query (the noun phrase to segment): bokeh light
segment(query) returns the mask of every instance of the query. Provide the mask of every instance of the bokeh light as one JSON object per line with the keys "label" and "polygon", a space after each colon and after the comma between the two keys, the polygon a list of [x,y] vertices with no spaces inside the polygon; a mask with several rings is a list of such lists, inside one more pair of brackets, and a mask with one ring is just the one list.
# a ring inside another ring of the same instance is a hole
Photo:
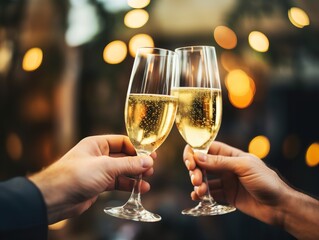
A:
{"label": "bokeh light", "polygon": [[22,68],[26,71],[33,71],[40,67],[41,64],[43,59],[43,51],[39,48],[30,48],[25,54],[23,58],[22,64]]}
{"label": "bokeh light", "polygon": [[48,226],[49,230],[58,230],[62,229],[67,225],[68,221],[67,219],[60,221],[56,223],[52,224]]}
{"label": "bokeh light", "polygon": [[132,10],[127,13],[124,18],[124,23],[127,27],[132,28],[139,28],[145,25],[147,22],[149,18],[149,16],[148,12],[142,9],[134,9],[136,10]]}
{"label": "bokeh light", "polygon": [[250,106],[253,101],[254,97],[254,94],[252,90],[249,90],[246,94],[242,96],[238,96],[230,94],[228,94],[228,97],[231,104],[235,107],[241,109],[248,108],[246,107]]}
{"label": "bokeh light", "polygon": [[237,43],[237,37],[234,31],[231,29],[225,26],[219,26],[214,29],[214,38],[218,45],[225,49],[232,49],[236,47]]}
{"label": "bokeh light", "polygon": [[319,143],[317,142],[313,143],[308,147],[308,148],[306,152],[306,163],[309,167],[313,167],[318,165],[319,163]]}
{"label": "bokeh light", "polygon": [[1,58],[0,65],[0,73],[7,71],[7,69],[9,68],[11,61],[10,63],[12,56],[13,50],[11,45],[7,43],[3,42],[0,45],[0,60]]}
{"label": "bokeh light", "polygon": [[262,159],[263,158],[264,158],[269,154],[270,148],[270,142],[268,138],[264,136],[260,135],[252,139],[249,144],[248,151],[249,153],[253,154]]}
{"label": "bokeh light", "polygon": [[269,41],[266,35],[261,32],[257,31],[252,31],[249,35],[248,37],[249,45],[255,50],[259,52],[267,52],[269,48]]}
{"label": "bokeh light", "polygon": [[138,48],[143,47],[154,47],[154,42],[152,38],[152,37],[147,34],[137,34],[130,39],[129,44],[129,51],[131,56],[135,57],[136,52]]}
{"label": "bokeh light", "polygon": [[232,95],[241,96],[246,95],[250,88],[250,82],[249,77],[243,70],[239,69],[235,69],[235,70],[230,71],[227,75],[225,79],[225,83],[226,87],[228,90]]}
{"label": "bokeh light", "polygon": [[226,76],[225,81],[225,85],[228,91],[228,97],[231,104],[235,107],[240,109],[247,108],[253,101],[256,89],[254,80],[246,74],[243,70],[239,69],[234,69],[236,70],[231,70]]}
{"label": "bokeh light", "polygon": [[19,136],[15,133],[10,133],[7,138],[6,141],[6,148],[7,152],[11,159],[17,161],[21,158],[23,150],[23,148],[21,140]]}
{"label": "bokeh light", "polygon": [[120,63],[126,58],[127,54],[127,48],[126,44],[122,41],[118,40],[116,40],[109,43],[109,44],[105,46],[103,53],[103,58],[106,63],[113,64],[118,64]]}
{"label": "bokeh light", "polygon": [[151,0],[128,0],[127,2],[130,7],[135,8],[143,8],[149,5],[150,1]]}
{"label": "bokeh light", "polygon": [[310,22],[309,18],[307,14],[304,10],[301,9],[296,7],[292,7],[292,8],[288,10],[288,17],[291,23],[295,26],[299,28],[302,28],[310,24]]}

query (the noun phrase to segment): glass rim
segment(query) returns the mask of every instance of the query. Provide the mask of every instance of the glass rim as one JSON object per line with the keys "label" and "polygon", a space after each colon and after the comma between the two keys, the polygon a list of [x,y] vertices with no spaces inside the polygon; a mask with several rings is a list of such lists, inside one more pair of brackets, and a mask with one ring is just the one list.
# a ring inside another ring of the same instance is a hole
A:
{"label": "glass rim", "polygon": [[168,49],[156,47],[141,47],[137,48],[137,49],[136,53],[141,52],[139,51],[144,49],[147,50],[147,49],[152,50],[156,50],[159,52],[155,53],[149,52],[149,54],[156,55],[162,55],[159,53],[163,52],[168,55],[168,54],[172,54],[175,55],[176,53],[175,51]]}
{"label": "glass rim", "polygon": [[215,46],[205,45],[193,45],[188,46],[185,46],[176,48],[175,51],[175,52],[180,51],[187,50],[185,51],[194,50],[207,49],[211,49],[215,51],[216,47],[215,49]]}

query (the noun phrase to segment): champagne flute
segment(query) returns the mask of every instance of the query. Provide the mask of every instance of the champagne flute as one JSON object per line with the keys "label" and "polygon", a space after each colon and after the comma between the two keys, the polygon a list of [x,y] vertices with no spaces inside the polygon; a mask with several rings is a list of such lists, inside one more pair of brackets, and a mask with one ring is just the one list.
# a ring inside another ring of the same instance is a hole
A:
{"label": "champagne flute", "polygon": [[[180,133],[184,139],[192,148],[194,152],[198,151],[206,154],[211,144],[214,140],[220,128],[222,117],[222,96],[215,48],[208,46],[190,46],[176,49],[179,64],[178,75],[179,79],[172,90],[173,94],[178,98],[178,108],[176,116],[176,125]],[[197,206],[193,208],[183,210],[181,214],[196,216],[219,215],[234,211],[236,209],[231,206],[220,205],[216,203],[210,194],[205,170],[202,170],[203,180],[206,184],[207,190],[205,195]]]}
{"label": "champagne flute", "polygon": [[[135,57],[127,93],[125,108],[125,121],[127,133],[138,155],[149,155],[159,147],[164,142],[173,126],[177,109],[177,98],[171,95],[171,87],[176,77],[176,52],[158,48],[139,48]],[[136,179],[130,198],[123,206],[117,207],[108,207],[104,209],[105,213],[109,214],[116,217],[138,221],[149,222],[161,221],[161,217],[157,214],[148,211],[142,206],[140,192],[140,186],[143,175],[139,175]]]}

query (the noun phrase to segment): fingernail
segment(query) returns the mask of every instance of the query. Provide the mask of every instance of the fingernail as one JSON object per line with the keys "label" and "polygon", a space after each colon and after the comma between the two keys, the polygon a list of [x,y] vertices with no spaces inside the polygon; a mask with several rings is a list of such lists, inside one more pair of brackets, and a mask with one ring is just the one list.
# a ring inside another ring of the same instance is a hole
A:
{"label": "fingernail", "polygon": [[197,155],[198,160],[203,162],[207,161],[207,154],[202,153],[200,152],[196,152],[196,157]]}
{"label": "fingernail", "polygon": [[192,184],[193,184],[195,176],[192,174],[191,176],[191,180]]}
{"label": "fingernail", "polygon": [[188,170],[190,166],[190,161],[189,160],[185,160],[185,164],[187,168]]}
{"label": "fingernail", "polygon": [[200,187],[196,186],[194,188],[195,193],[197,194],[197,192],[199,188]]}
{"label": "fingernail", "polygon": [[145,157],[147,156],[141,158],[142,167],[144,168],[148,168],[152,166],[153,165],[153,161],[151,157]]}

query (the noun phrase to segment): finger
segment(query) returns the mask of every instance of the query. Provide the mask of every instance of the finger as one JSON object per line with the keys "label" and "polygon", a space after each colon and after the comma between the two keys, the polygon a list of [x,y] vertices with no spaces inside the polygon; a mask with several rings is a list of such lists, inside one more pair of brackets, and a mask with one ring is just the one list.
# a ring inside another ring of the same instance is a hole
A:
{"label": "finger", "polygon": [[157,153],[155,152],[153,152],[149,155],[155,160],[157,157]]}
{"label": "finger", "polygon": [[191,199],[194,201],[199,201],[200,199],[200,197],[195,193],[197,192],[193,191],[191,193]]}
{"label": "finger", "polygon": [[201,183],[199,186],[195,186],[194,189],[195,193],[200,197],[204,196],[205,195],[207,191],[207,187],[206,183],[202,182],[204,183]]}
{"label": "finger", "polygon": [[[109,156],[112,157],[116,158],[120,157],[124,157],[128,155],[129,154],[121,153],[110,153]],[[158,153],[154,152],[150,154],[150,158],[151,156],[155,161],[157,157],[157,154]]]}
{"label": "finger", "polygon": [[251,160],[251,157],[231,157],[219,155],[215,155],[205,154],[198,152],[194,153],[194,158],[196,162],[200,167],[205,169],[209,171],[230,171],[240,176],[244,174],[251,166],[250,164]]}
{"label": "finger", "polygon": [[[124,176],[118,176],[116,181],[114,187],[115,190],[126,191],[132,191],[134,184],[136,180],[135,179]],[[141,183],[140,189],[141,193],[144,193],[150,190],[150,184],[144,180],[142,180]]]}
{"label": "finger", "polygon": [[127,156],[119,158],[114,158],[107,156],[102,156],[106,158],[104,162],[104,166],[105,172],[111,173],[114,177],[121,175],[137,175],[142,174],[149,170],[149,169],[153,167],[154,162],[152,158],[149,156]]}
{"label": "finger", "polygon": [[189,173],[191,180],[192,184],[195,186],[199,186],[202,182],[202,173],[200,169],[196,168],[194,170],[189,172]]}
{"label": "finger", "polygon": [[147,177],[152,176],[154,172],[154,168],[151,168],[149,169],[144,172],[143,173],[143,177]]}
{"label": "finger", "polygon": [[208,153],[214,155],[232,156],[240,156],[248,154],[243,151],[234,147],[228,145],[224,143],[216,141],[214,141],[210,146]]}
{"label": "finger", "polygon": [[132,144],[127,136],[123,135],[101,135],[97,136],[87,137],[91,140],[96,141],[103,155],[107,155],[117,153],[124,153],[128,155],[132,156],[136,155],[136,152]]}
{"label": "finger", "polygon": [[183,159],[186,167],[187,167],[188,170],[193,170],[196,166],[196,165],[193,155],[194,153],[192,149],[189,145],[186,145],[184,149],[183,155]]}

